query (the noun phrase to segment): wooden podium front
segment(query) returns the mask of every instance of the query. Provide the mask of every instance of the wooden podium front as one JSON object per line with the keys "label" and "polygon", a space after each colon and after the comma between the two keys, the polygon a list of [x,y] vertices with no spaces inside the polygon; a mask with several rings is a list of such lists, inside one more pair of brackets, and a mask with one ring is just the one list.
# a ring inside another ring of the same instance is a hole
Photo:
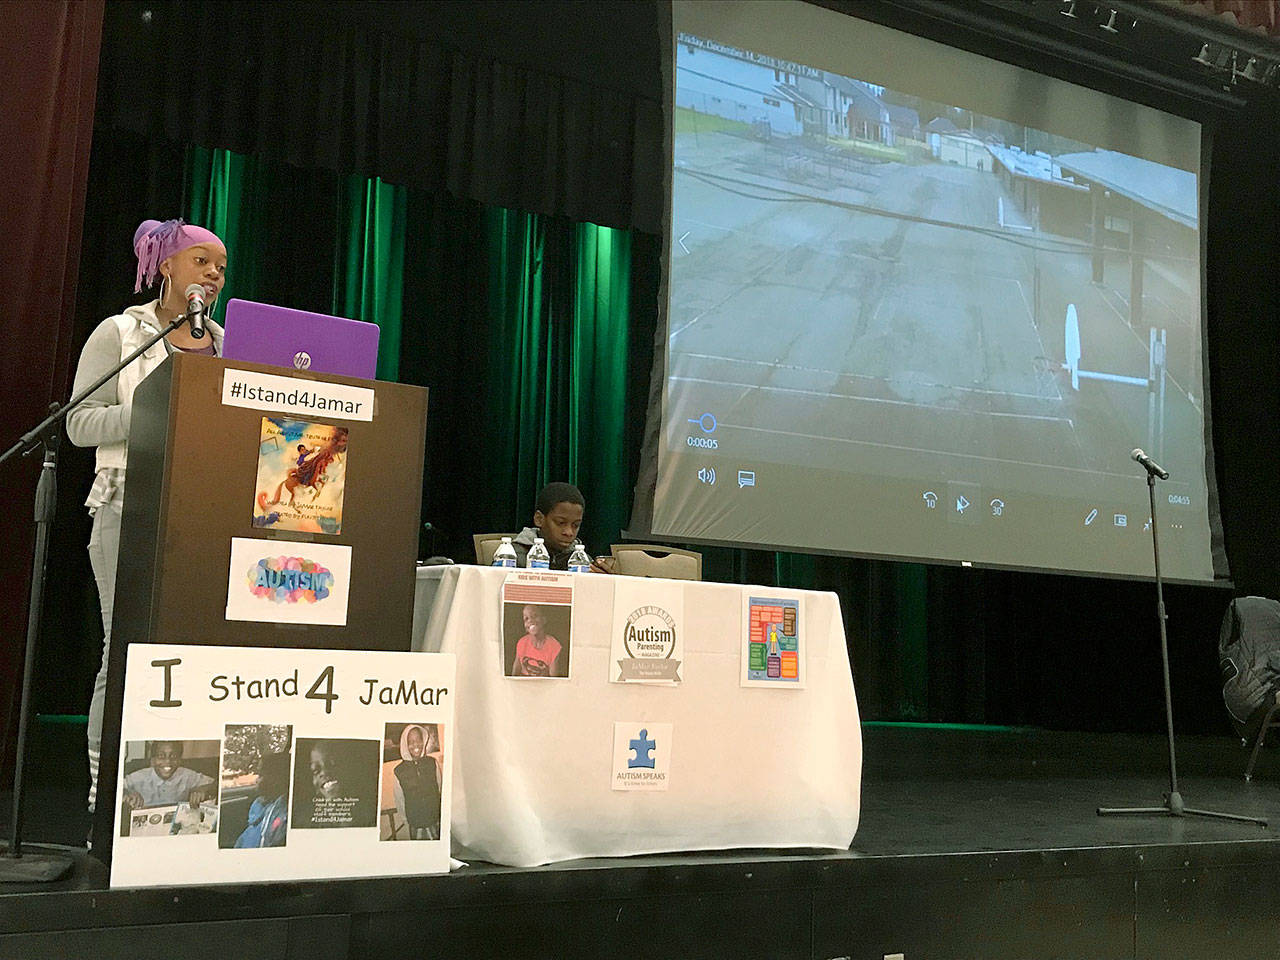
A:
{"label": "wooden podium front", "polygon": [[[427,389],[410,385],[317,374],[240,361],[176,353],[139,384],[133,400],[95,826],[95,852],[110,852],[126,646],[136,642],[238,646],[410,650],[427,407]],[[340,531],[336,534],[255,526],[259,455],[264,417],[282,417],[341,427],[347,430]],[[236,581],[231,566],[233,538],[254,539],[264,552],[306,556],[308,544],[350,547],[345,624],[281,623],[228,618],[228,590]],[[241,381],[286,385],[284,390],[239,390]],[[330,396],[345,387],[360,403],[339,403]],[[322,407],[309,410],[297,402],[319,396]]]}

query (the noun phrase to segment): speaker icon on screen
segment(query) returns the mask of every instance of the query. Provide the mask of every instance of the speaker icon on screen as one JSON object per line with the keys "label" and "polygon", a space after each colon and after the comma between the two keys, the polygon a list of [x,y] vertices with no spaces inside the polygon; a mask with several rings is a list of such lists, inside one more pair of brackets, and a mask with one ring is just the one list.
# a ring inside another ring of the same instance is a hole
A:
{"label": "speaker icon on screen", "polygon": [[705,484],[712,485],[716,482],[716,472],[714,468],[704,467],[699,470],[697,476],[700,481]]}

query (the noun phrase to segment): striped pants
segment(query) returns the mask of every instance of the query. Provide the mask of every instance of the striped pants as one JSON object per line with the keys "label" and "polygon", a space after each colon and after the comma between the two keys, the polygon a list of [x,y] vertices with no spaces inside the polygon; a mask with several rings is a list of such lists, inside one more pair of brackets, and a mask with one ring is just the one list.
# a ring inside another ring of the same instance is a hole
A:
{"label": "striped pants", "polygon": [[109,653],[121,520],[122,495],[117,494],[107,503],[96,509],[88,548],[99,595],[104,635],[101,663],[96,678],[89,710],[87,734],[90,781],[88,804],[90,812],[95,809]]}

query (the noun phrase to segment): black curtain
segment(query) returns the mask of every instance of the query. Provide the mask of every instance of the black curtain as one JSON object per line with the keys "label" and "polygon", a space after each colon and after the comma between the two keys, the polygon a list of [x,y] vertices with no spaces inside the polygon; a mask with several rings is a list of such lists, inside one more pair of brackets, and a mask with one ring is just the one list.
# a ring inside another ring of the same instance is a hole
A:
{"label": "black curtain", "polygon": [[[423,533],[422,554],[445,554],[464,561],[471,553],[472,533],[510,528],[517,513],[504,463],[477,463],[475,451],[484,449],[495,430],[512,429],[510,424],[495,425],[496,412],[486,398],[497,386],[487,381],[493,374],[493,338],[500,336],[488,297],[495,253],[491,236],[486,236],[483,205],[444,194],[410,191],[408,199],[400,370],[400,381],[426,385],[430,388],[422,514],[433,529]],[[631,316],[625,348],[636,374],[628,382],[623,443],[628,459],[623,468],[633,477],[638,465],[647,391],[646,377],[657,317],[659,242],[655,236],[634,234],[631,265]],[[553,304],[567,302],[574,284],[574,222],[557,218],[547,224],[541,294],[549,314]],[[546,453],[553,463],[568,463],[568,450],[555,445]],[[570,353],[563,343],[549,353],[562,358]],[[556,325],[551,334],[563,337],[567,325]],[[557,443],[567,441],[567,431],[558,431]],[[535,490],[521,492],[521,500],[531,499]],[[597,550],[606,548],[595,530]]]}
{"label": "black curtain", "polygon": [[1215,128],[1209,177],[1207,240],[1208,362],[1217,472],[1225,539],[1233,577],[1240,593],[1280,598],[1280,518],[1275,471],[1280,447],[1280,310],[1280,140],[1280,95],[1257,104],[1248,114],[1220,124]]}
{"label": "black curtain", "polygon": [[[355,173],[434,193],[610,226],[660,233],[663,171],[662,124],[656,77],[657,20],[656,5],[641,3],[374,4],[147,0],[107,5],[97,121],[102,126],[278,160],[299,168]],[[614,48],[608,61],[597,50],[617,23],[653,27],[647,46],[641,51]],[[488,17],[506,43],[460,49],[449,42],[458,26]],[[640,94],[626,78],[634,71],[648,73],[652,93]],[[541,62],[529,66],[514,51],[522,39],[524,50],[545,51]],[[559,35],[566,33],[578,38],[579,58]]]}

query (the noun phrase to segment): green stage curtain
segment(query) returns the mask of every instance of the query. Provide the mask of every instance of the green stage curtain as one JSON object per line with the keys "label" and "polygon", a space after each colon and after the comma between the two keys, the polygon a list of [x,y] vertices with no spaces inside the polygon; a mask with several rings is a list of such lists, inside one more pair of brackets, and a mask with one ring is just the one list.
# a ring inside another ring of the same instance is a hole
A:
{"label": "green stage curtain", "polygon": [[[629,231],[445,198],[413,197],[405,188],[373,178],[333,176],[297,170],[224,150],[186,149],[183,182],[183,215],[223,236],[230,254],[229,276],[215,316],[221,320],[227,299],[241,297],[330,312],[379,324],[381,332],[377,377],[419,383],[432,389],[428,436],[426,504],[450,552],[463,560],[472,531],[518,528],[531,518],[536,490],[551,480],[564,479],[582,486],[590,502],[583,538],[599,553],[618,539],[628,513],[631,487],[628,422],[641,419],[628,376],[648,363],[631,364],[632,235]],[[485,478],[480,496],[440,494],[440,485],[473,493],[480,477]],[[473,429],[455,432],[451,426],[479,414]],[[332,265],[317,291],[318,263]]]}
{"label": "green stage curtain", "polygon": [[[234,297],[273,301],[376,323],[381,328],[377,378],[397,380],[402,332],[402,298],[407,201],[405,189],[374,178],[350,177],[338,180],[313,173],[305,174],[226,150],[190,146],[184,158],[184,210],[186,219],[211,229],[225,240],[230,255],[226,286],[213,313],[216,320],[223,321],[226,301]],[[289,288],[285,282],[290,273],[280,268],[280,259],[301,250],[303,263],[312,263],[307,281]],[[332,283],[322,292],[314,290],[317,274],[314,268],[331,245]],[[266,214],[289,205],[287,184],[305,184],[310,191],[296,191],[301,207],[273,221]]]}
{"label": "green stage curtain", "polygon": [[256,199],[259,167],[251,158],[224,150],[212,150],[194,146],[187,149],[184,159],[184,219],[210,229],[223,239],[229,252],[229,259],[226,283],[213,312],[214,319],[221,324],[225,316],[225,303],[236,296],[252,298],[257,294],[256,260],[236,257],[237,251],[254,249],[261,239],[258,224],[254,222],[255,203],[245,201]]}
{"label": "green stage curtain", "polygon": [[625,465],[630,461],[626,447],[628,376],[633,367],[630,352],[632,245],[630,232],[582,222],[574,227],[574,250],[577,262],[572,345],[572,368],[569,383],[570,424],[568,477],[576,484],[591,491],[594,529],[620,532],[626,524],[632,479]]}
{"label": "green stage curtain", "polygon": [[340,243],[335,251],[332,310],[334,314],[378,324],[380,331],[377,379],[398,380],[402,331],[402,301],[407,203],[406,189],[377,179],[352,176],[345,179],[337,201]]}
{"label": "green stage curtain", "polygon": [[504,209],[490,209],[483,214],[489,271],[489,345],[486,386],[491,411],[486,445],[500,464],[509,464],[508,501],[517,505],[516,527],[531,519],[535,492],[549,481],[563,479],[582,487],[589,504],[582,538],[598,553],[618,538],[628,513],[631,482],[625,447],[628,390],[631,259],[631,234],[625,231]]}

